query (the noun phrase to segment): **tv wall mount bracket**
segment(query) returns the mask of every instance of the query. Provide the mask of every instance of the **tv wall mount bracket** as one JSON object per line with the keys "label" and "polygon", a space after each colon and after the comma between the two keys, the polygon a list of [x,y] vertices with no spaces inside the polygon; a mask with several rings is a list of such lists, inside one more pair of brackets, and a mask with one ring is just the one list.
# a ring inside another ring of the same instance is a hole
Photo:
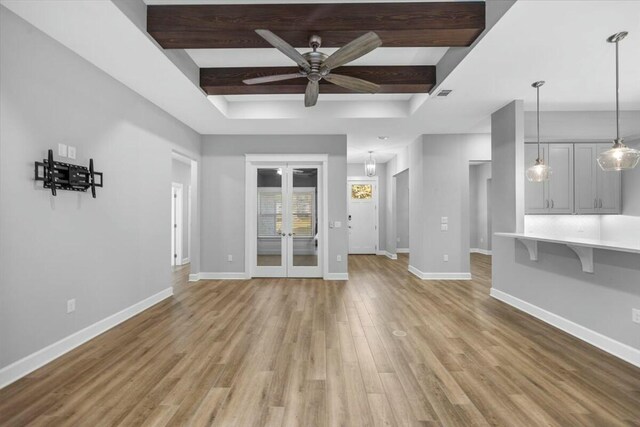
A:
{"label": "tv wall mount bracket", "polygon": [[77,191],[84,192],[91,188],[92,197],[96,199],[96,187],[103,187],[103,173],[94,171],[94,163],[92,158],[89,162],[89,167],[82,166],[56,161],[53,160],[53,150],[48,149],[48,157],[41,162],[35,162],[34,172],[36,181],[43,181],[44,188],[50,189],[53,196],[57,196],[57,190]]}

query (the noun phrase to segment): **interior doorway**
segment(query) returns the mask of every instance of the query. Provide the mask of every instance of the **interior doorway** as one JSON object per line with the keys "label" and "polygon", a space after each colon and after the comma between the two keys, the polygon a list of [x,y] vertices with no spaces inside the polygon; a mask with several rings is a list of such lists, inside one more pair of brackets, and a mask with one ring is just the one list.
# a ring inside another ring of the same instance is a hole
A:
{"label": "interior doorway", "polygon": [[348,209],[349,249],[349,254],[376,254],[379,246],[378,237],[378,177],[348,177],[347,192],[349,198]]}
{"label": "interior doorway", "polygon": [[395,206],[396,236],[396,253],[409,253],[410,220],[409,189],[409,170],[407,169],[395,175]]}
{"label": "interior doorway", "polygon": [[322,277],[324,269],[325,230],[323,226],[324,210],[324,200],[323,165],[292,160],[286,163],[270,162],[256,162],[247,165],[247,191],[248,243],[251,277]]}
{"label": "interior doorway", "polygon": [[491,202],[490,198],[491,188],[491,161],[472,161],[469,166],[469,245],[471,253],[479,253],[487,255],[491,255],[492,240],[491,237]]}
{"label": "interior doorway", "polygon": [[171,266],[180,266],[191,264],[193,256],[192,246],[193,242],[192,235],[197,224],[197,162],[177,152],[172,152],[171,189]]}

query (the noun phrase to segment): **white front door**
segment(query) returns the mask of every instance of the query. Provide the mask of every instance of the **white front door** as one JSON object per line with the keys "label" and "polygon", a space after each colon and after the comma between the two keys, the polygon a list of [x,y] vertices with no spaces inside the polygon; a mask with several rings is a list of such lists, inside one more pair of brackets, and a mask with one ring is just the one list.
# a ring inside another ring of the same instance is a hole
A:
{"label": "white front door", "polygon": [[348,226],[349,228],[349,254],[377,254],[378,236],[377,193],[377,181],[374,179],[349,179],[347,192],[349,199]]}
{"label": "white front door", "polygon": [[321,192],[321,179],[322,167],[314,165],[294,164],[255,166],[254,171],[256,191],[255,219],[256,223],[255,254],[252,270],[252,277],[322,277],[322,268],[320,257],[322,244],[319,231],[319,204]]}

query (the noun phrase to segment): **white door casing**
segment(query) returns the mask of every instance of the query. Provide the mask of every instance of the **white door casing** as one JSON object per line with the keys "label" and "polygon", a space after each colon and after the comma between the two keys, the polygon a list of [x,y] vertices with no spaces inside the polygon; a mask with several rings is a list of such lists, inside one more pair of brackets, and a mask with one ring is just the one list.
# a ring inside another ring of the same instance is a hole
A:
{"label": "white door casing", "polygon": [[[378,181],[377,177],[349,177],[347,185],[348,208],[349,246],[349,254],[376,254],[378,249]],[[368,186],[371,191],[370,197],[358,198],[354,196],[354,186]]]}
{"label": "white door casing", "polygon": [[171,196],[171,266],[182,265],[182,225],[183,216],[182,212],[183,206],[182,199],[183,201],[183,185],[180,183],[172,183]]}
{"label": "white door casing", "polygon": [[[326,277],[328,273],[328,248],[326,243],[328,236],[328,228],[325,223],[327,216],[327,195],[325,189],[327,185],[326,167],[328,159],[327,155],[248,155],[246,157],[245,266],[245,273],[247,278],[256,277]],[[281,229],[279,235],[280,251],[280,259],[275,260],[278,265],[258,265],[258,191],[269,191],[264,188],[258,189],[258,169],[275,169],[282,170],[282,178],[280,190],[282,195],[281,212],[282,210]],[[317,232],[309,239],[308,235],[306,240],[317,240],[317,246],[314,252],[318,258],[312,266],[302,265],[293,259],[300,247],[299,241],[306,236],[294,236],[293,225],[292,207],[293,193],[305,190],[300,187],[294,189],[294,169],[309,169],[317,169],[317,196],[315,203],[314,210],[317,214],[317,220],[314,216],[312,223],[317,221]]]}

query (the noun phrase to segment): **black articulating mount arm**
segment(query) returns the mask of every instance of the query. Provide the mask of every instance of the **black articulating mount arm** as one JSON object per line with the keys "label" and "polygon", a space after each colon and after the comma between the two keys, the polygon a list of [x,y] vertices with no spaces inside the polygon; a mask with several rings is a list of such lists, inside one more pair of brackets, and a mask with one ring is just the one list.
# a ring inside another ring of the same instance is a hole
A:
{"label": "black articulating mount arm", "polygon": [[43,186],[50,189],[53,196],[57,196],[57,190],[79,191],[86,192],[88,188],[91,188],[92,197],[96,199],[96,187],[103,187],[103,173],[94,171],[94,163],[92,158],[89,162],[89,168],[77,165],[55,161],[53,159],[53,150],[48,149],[48,157],[41,162],[35,162],[35,167],[34,172],[36,181],[43,181]]}

